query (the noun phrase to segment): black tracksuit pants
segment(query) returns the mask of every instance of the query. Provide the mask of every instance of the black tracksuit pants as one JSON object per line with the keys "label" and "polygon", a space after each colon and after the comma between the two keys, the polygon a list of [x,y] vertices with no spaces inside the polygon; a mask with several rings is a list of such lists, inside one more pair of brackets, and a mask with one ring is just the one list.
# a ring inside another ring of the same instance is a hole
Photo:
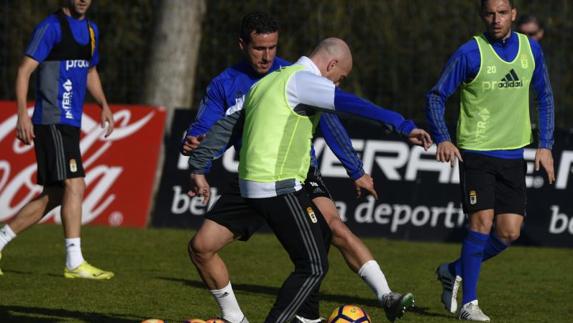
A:
{"label": "black tracksuit pants", "polygon": [[[279,292],[276,300],[264,323],[275,323],[288,322],[297,314],[310,318],[316,318],[318,314],[318,290],[322,280],[328,271],[328,262],[327,258],[331,235],[330,230],[319,210],[312,202],[304,189],[297,192],[270,198],[256,199],[246,199],[251,206],[263,217],[289,255],[290,259],[294,263],[295,269],[284,282]],[[313,297],[309,298],[314,293]]]}

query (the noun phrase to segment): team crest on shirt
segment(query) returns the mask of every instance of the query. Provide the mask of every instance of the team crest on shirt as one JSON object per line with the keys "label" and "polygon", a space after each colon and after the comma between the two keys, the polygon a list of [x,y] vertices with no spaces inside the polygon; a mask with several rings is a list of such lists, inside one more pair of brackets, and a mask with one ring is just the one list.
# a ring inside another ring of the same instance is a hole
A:
{"label": "team crest on shirt", "polygon": [[73,173],[77,172],[77,163],[75,159],[70,159],[69,164],[70,171]]}
{"label": "team crest on shirt", "polygon": [[521,65],[521,66],[523,69],[527,69],[529,66],[529,60],[527,55],[522,55],[520,59]]}
{"label": "team crest on shirt", "polygon": [[469,192],[469,200],[471,205],[473,205],[477,204],[477,192],[473,190]]}
{"label": "team crest on shirt", "polygon": [[306,210],[310,218],[312,223],[317,223],[317,218],[312,208],[313,207],[307,207],[307,209]]}

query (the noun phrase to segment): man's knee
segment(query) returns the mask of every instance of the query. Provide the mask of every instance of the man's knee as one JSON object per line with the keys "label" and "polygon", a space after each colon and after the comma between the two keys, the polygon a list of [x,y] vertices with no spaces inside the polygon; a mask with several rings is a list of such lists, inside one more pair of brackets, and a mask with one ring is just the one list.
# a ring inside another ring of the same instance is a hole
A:
{"label": "man's knee", "polygon": [[218,250],[214,250],[209,244],[208,242],[203,240],[200,235],[196,235],[189,241],[188,248],[188,252],[191,259],[194,263],[203,263],[207,261],[215,255]]}
{"label": "man's knee", "polygon": [[521,228],[523,223],[523,216],[516,214],[507,213],[505,214],[500,214],[497,216],[495,229],[496,231],[496,236],[501,240],[508,244],[518,239],[520,235]]}
{"label": "man's knee", "polygon": [[85,191],[86,187],[85,182],[83,178],[72,178],[64,180],[64,185],[66,194],[71,194],[82,197]]}
{"label": "man's knee", "polygon": [[329,265],[327,260],[325,259],[326,260],[322,262],[321,270],[322,272],[322,278],[324,278],[328,272],[329,268]]}
{"label": "man's knee", "polygon": [[328,261],[323,261],[325,262],[317,263],[308,262],[301,266],[295,266],[295,271],[300,275],[308,278],[317,279],[320,281],[325,278],[328,272],[329,268]]}
{"label": "man's knee", "polygon": [[295,267],[295,272],[303,276],[321,279],[325,277],[329,269],[327,254],[322,256],[318,256],[321,258],[315,259],[306,259],[300,258],[294,261]]}
{"label": "man's knee", "polygon": [[496,236],[501,240],[507,243],[510,243],[516,240],[520,237],[520,230],[508,229],[498,228],[496,231]]}
{"label": "man's knee", "polygon": [[486,210],[482,211],[479,211],[470,215],[470,224],[469,226],[470,230],[486,234],[490,232],[493,225],[493,220],[494,216],[493,214],[493,210]]}
{"label": "man's knee", "polygon": [[194,263],[203,263],[207,261],[217,254],[221,249],[233,241],[234,241],[234,235],[229,229],[211,220],[207,219],[193,238],[189,241],[188,250],[189,255]]}
{"label": "man's knee", "polygon": [[328,272],[329,268],[329,265],[327,259],[323,259],[325,260],[321,261],[318,272],[314,272],[313,276],[318,278],[321,280],[325,277]]}

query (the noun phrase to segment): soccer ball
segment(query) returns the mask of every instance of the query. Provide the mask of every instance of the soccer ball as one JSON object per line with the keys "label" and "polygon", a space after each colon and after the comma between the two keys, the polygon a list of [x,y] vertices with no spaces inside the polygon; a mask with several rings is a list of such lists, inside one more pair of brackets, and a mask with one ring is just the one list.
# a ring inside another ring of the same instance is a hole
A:
{"label": "soccer ball", "polygon": [[365,310],[356,305],[344,305],[338,307],[334,309],[327,321],[327,323],[370,323],[372,322],[370,317]]}

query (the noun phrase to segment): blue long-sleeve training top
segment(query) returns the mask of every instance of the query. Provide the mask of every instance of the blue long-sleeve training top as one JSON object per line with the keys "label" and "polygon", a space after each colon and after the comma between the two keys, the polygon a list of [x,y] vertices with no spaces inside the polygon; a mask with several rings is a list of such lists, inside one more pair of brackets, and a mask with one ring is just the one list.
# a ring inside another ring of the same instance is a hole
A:
{"label": "blue long-sleeve training top", "polygon": [[[438,82],[428,93],[426,97],[426,117],[430,125],[430,130],[437,144],[451,140],[444,118],[445,106],[446,101],[458,88],[464,82],[471,82],[478,74],[481,62],[480,53],[476,40],[472,38],[457,49],[447,63]],[[554,123],[554,100],[548,72],[541,47],[535,40],[529,39],[535,63],[535,67],[532,78],[532,86],[535,93],[539,119],[539,148],[546,148],[551,149],[554,141],[553,137]],[[486,35],[496,53],[505,61],[510,61],[514,60],[519,50],[519,42],[517,34],[513,32],[507,40],[494,41]],[[524,148],[514,150],[478,151],[473,152],[495,157],[512,159],[523,158]],[[508,127],[512,125],[508,123]]]}
{"label": "blue long-sleeve training top", "polygon": [[[205,95],[200,104],[199,110],[195,120],[187,129],[185,136],[199,136],[207,133],[215,123],[227,115],[232,114],[237,107],[242,106],[242,100],[253,84],[264,76],[256,73],[246,60],[226,69],[211,81]],[[350,139],[339,118],[335,115],[322,115],[319,126],[327,144],[341,162],[350,177],[355,180],[364,175],[363,164],[354,150]],[[276,57],[269,72],[273,72],[283,66],[288,66],[292,64],[282,58]],[[238,152],[240,148],[240,136],[234,136],[231,143]],[[317,168],[318,164],[313,149],[311,155],[311,165]],[[218,153],[219,157],[228,147],[227,145]],[[210,169],[211,163],[203,170],[207,173]]]}

